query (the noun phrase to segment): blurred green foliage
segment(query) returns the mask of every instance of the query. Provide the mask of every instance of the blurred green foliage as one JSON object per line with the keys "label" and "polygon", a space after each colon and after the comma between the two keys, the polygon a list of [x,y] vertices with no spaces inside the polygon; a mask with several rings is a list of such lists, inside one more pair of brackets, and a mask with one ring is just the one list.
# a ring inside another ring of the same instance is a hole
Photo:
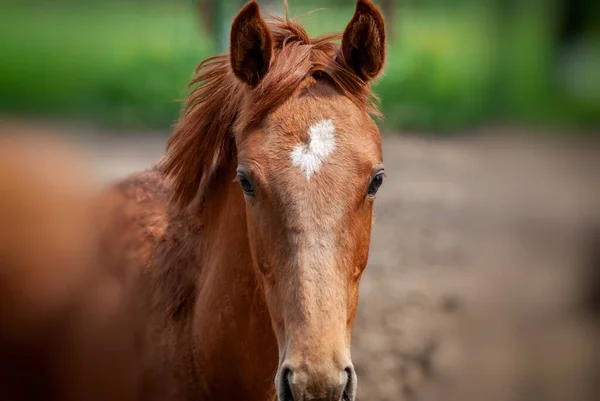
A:
{"label": "blurred green foliage", "polygon": [[[80,2],[63,0],[51,2],[5,2],[0,13],[0,108],[2,112],[42,116],[88,119],[98,124],[121,128],[167,128],[176,120],[188,82],[198,62],[214,53],[215,44],[212,35],[203,28],[195,1],[162,1]],[[385,76],[374,86],[381,99],[385,117],[383,124],[390,128],[441,132],[457,130],[491,120],[503,119],[574,126],[588,126],[598,123],[600,98],[592,96],[574,96],[554,83],[552,15],[540,16],[538,7],[522,7],[515,13],[500,19],[492,0],[486,0],[475,6],[440,4],[426,5],[409,2],[396,13]],[[301,18],[307,28],[313,34],[343,29],[353,13],[353,1],[334,1],[328,8]],[[585,85],[600,88],[600,56],[583,72]],[[298,15],[319,7],[317,3],[290,0],[292,15]],[[600,44],[597,36],[591,35],[589,48]]]}

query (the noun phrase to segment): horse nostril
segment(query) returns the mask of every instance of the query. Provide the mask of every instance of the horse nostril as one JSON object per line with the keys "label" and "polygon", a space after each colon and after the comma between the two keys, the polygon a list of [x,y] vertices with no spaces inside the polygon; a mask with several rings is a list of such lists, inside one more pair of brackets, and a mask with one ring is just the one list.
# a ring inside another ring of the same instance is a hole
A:
{"label": "horse nostril", "polygon": [[356,390],[356,376],[352,366],[346,367],[343,371],[337,370],[325,371],[311,371],[305,368],[294,370],[289,366],[284,365],[280,370],[277,376],[276,381],[278,401],[324,400],[331,401],[354,401]]}
{"label": "horse nostril", "polygon": [[291,381],[293,376],[293,374],[290,368],[284,368],[281,373],[280,379],[281,381],[280,393],[280,397],[279,397],[281,401],[294,401],[291,385]]}
{"label": "horse nostril", "polygon": [[346,376],[346,381],[342,395],[341,401],[353,401],[355,397],[356,382],[356,378],[353,367],[349,366],[344,369]]}

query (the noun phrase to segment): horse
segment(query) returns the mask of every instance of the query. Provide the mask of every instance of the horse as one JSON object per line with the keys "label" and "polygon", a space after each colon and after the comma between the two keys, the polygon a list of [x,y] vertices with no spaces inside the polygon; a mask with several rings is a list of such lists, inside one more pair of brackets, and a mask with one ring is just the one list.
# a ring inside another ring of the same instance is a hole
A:
{"label": "horse", "polygon": [[130,268],[122,232],[127,228],[116,223],[127,223],[122,216],[125,200],[113,193],[103,194],[101,185],[92,179],[91,170],[75,147],[67,146],[57,133],[38,128],[13,126],[0,123],[0,361],[0,392],[3,398],[15,401],[43,400],[48,401],[99,401],[103,400],[136,401],[144,361],[139,360],[139,351],[143,350],[148,314],[137,280],[128,280],[122,275]]}
{"label": "horse", "polygon": [[358,0],[353,16],[343,32],[311,38],[298,22],[290,18],[286,7],[285,17],[262,17],[257,1],[248,2],[232,20],[229,53],[206,59],[197,68],[180,117],[166,145],[165,154],[152,169],[128,176],[110,188],[125,199],[124,214],[129,228],[128,275],[145,283],[150,315],[144,341],[153,356],[139,356],[148,361],[141,380],[140,399],[149,399],[160,382],[168,379],[173,386],[166,399],[195,400],[299,401],[304,399],[334,401],[355,399],[357,380],[350,353],[352,327],[358,301],[359,281],[368,261],[375,196],[385,177],[380,134],[374,119],[380,115],[371,85],[384,69],[386,49],[384,19],[371,0]]}

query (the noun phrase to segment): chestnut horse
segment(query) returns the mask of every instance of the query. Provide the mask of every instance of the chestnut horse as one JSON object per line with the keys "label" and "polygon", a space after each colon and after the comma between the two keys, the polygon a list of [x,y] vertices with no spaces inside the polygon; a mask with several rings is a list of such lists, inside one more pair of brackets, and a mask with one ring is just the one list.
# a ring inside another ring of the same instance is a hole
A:
{"label": "chestnut horse", "polygon": [[[357,381],[350,355],[351,332],[357,304],[359,280],[368,259],[375,196],[384,176],[380,135],[371,116],[377,113],[369,83],[381,73],[385,57],[385,33],[382,15],[369,0],[358,0],[354,15],[343,33],[310,38],[303,28],[287,17],[262,19],[256,0],[248,3],[233,20],[229,53],[201,62],[179,122],[167,145],[166,154],[155,169],[125,179],[115,187],[128,200],[127,211],[135,224],[137,241],[129,256],[151,284],[152,323],[147,341],[156,356],[146,359],[154,361],[144,379],[149,388],[169,375],[176,387],[169,397],[180,400],[247,401],[354,400]],[[153,390],[147,390],[140,398],[147,399]]]}

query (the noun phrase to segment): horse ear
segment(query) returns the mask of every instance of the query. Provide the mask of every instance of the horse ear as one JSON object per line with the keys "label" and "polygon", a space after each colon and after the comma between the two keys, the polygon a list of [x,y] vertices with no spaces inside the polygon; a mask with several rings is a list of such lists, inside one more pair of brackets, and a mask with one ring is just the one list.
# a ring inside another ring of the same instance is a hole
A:
{"label": "horse ear", "polygon": [[235,75],[242,81],[254,87],[258,84],[267,73],[271,59],[272,49],[273,44],[271,34],[266,23],[261,17],[258,4],[255,0],[245,5],[234,19],[230,37],[230,56],[232,69]]}
{"label": "horse ear", "polygon": [[343,33],[342,46],[342,53],[346,64],[362,79],[366,81],[372,80],[382,71],[385,60],[385,46],[386,44],[384,20],[380,12],[374,4],[369,0],[358,0],[354,15]]}

